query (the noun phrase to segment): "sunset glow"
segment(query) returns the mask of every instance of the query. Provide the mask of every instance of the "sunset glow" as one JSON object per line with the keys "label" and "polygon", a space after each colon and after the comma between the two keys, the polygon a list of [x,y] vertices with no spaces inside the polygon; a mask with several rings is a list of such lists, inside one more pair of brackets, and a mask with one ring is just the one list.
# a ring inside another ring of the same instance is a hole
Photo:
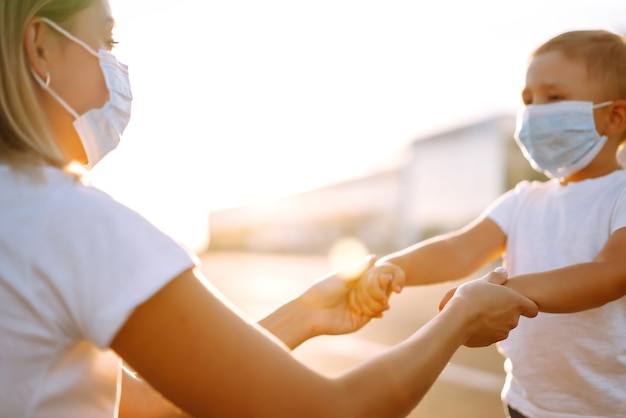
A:
{"label": "sunset glow", "polygon": [[405,1],[385,2],[347,0],[296,2],[284,0],[223,2],[184,0],[174,3],[161,0],[110,0],[117,22],[116,37],[120,44],[115,53],[129,65],[134,93],[133,117],[120,146],[94,170],[92,181],[192,248],[199,248],[206,244],[209,210],[261,201],[358,176],[394,162],[410,140],[498,112],[513,112],[518,105],[526,58],[534,46],[561,31],[579,28],[626,29],[626,2],[618,0],[500,2],[495,0],[426,2]]}

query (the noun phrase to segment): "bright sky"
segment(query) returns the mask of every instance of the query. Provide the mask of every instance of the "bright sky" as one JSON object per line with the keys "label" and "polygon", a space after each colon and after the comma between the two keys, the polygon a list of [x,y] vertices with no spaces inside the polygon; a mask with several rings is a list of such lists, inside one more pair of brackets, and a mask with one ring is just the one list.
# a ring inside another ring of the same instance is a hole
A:
{"label": "bright sky", "polygon": [[527,56],[535,46],[565,30],[599,28],[626,33],[626,0],[474,0],[403,1],[343,0],[296,1],[292,0],[177,0],[110,0],[117,22],[117,56],[130,67],[134,97],[133,117],[119,148],[103,160],[91,173],[95,183],[192,248],[201,248],[206,237],[208,211],[298,192],[360,175],[393,162],[412,139],[500,112],[514,112],[518,105]]}

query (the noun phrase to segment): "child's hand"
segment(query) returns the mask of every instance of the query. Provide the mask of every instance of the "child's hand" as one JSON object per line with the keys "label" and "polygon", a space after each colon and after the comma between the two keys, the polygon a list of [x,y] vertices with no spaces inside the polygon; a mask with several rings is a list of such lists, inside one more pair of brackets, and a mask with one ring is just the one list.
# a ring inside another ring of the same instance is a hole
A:
{"label": "child's hand", "polygon": [[380,262],[375,265],[365,272],[358,282],[354,286],[349,296],[350,304],[351,309],[357,313],[378,318],[382,317],[382,313],[389,308],[388,300],[392,290],[399,294],[404,286],[405,280],[404,271],[394,264],[385,262]]}

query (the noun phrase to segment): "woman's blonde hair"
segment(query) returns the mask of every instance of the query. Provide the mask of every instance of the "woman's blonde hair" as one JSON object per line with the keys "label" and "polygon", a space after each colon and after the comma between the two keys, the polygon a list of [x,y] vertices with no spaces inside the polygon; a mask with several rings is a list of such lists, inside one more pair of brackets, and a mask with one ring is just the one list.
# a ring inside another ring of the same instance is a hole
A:
{"label": "woman's blonde hair", "polygon": [[26,55],[23,42],[26,28],[31,19],[37,16],[45,17],[63,25],[70,23],[73,16],[91,5],[94,0],[0,0],[0,161],[9,164],[15,168],[50,165],[65,169],[69,162],[65,160],[58,147],[51,132],[48,122],[37,97],[36,82],[33,77]]}

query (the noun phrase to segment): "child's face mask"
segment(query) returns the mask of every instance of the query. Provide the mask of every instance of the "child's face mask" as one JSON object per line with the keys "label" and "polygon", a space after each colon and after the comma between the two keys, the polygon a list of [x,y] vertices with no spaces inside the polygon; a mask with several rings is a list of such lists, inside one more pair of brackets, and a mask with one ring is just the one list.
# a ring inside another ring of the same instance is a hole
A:
{"label": "child's face mask", "polygon": [[89,53],[98,59],[109,94],[109,99],[102,108],[90,110],[80,115],[71,107],[33,71],[33,75],[38,83],[56,99],[75,119],[73,125],[81,141],[88,159],[88,166],[92,167],[119,144],[120,138],[130,119],[132,97],[127,66],[121,63],[109,52],[103,49],[97,52],[92,49],[84,42],[71,34],[51,20],[42,17],[42,20],[63,35],[84,48]]}
{"label": "child's face mask", "polygon": [[525,106],[518,114],[515,139],[523,153],[534,169],[552,178],[565,178],[584,168],[596,157],[606,142],[607,137],[600,135],[596,129],[593,114],[593,109],[610,105],[611,101],[601,103],[595,105],[591,102],[581,101],[560,101],[555,103]]}

